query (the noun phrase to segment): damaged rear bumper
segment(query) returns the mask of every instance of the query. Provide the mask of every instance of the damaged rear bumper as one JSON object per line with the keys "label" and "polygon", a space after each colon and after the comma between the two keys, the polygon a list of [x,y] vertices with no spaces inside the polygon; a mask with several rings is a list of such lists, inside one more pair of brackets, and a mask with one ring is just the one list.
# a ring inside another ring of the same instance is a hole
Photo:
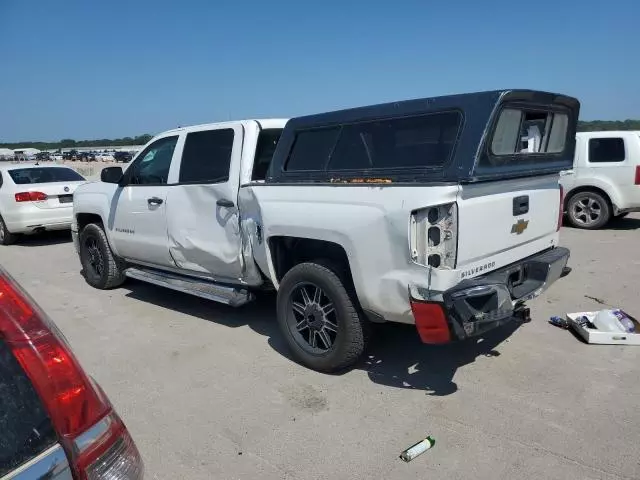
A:
{"label": "damaged rear bumper", "polygon": [[[513,319],[517,310],[528,300],[535,298],[561,277],[569,259],[570,253],[568,249],[557,247],[482,276],[465,280],[443,293],[443,301],[440,305],[443,314],[441,319],[435,319],[443,328],[445,320],[449,331],[449,340],[459,340],[481,334]],[[430,337],[429,332],[433,325],[433,316],[419,319],[414,308],[414,314],[419,333],[424,343],[443,343],[442,333],[437,337]]]}

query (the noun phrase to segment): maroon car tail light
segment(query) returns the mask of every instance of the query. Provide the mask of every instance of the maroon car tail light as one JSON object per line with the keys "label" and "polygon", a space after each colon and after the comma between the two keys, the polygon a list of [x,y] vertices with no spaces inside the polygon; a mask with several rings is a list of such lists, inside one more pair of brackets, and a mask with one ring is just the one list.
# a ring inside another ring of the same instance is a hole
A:
{"label": "maroon car tail light", "polygon": [[636,185],[640,185],[640,165],[636,166],[634,184]]}
{"label": "maroon car tail light", "polygon": [[60,331],[38,307],[32,299],[4,272],[0,269],[0,336],[10,348],[37,391],[46,409],[74,471],[75,478],[83,480],[114,479],[141,479],[143,475],[143,461],[124,424],[113,409],[104,392],[83,370]]}

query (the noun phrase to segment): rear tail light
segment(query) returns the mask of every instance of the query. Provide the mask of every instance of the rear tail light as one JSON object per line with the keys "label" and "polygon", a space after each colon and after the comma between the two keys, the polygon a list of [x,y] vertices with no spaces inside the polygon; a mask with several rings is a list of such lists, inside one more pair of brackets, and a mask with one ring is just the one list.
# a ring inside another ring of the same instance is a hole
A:
{"label": "rear tail light", "polygon": [[46,194],[42,192],[33,191],[31,192],[20,192],[15,194],[15,201],[17,202],[40,201],[44,201],[48,198]]}
{"label": "rear tail light", "polygon": [[457,252],[457,237],[458,223],[456,202],[447,204],[428,207],[412,212],[410,220],[410,251],[412,260],[421,265],[442,269],[455,269]]}
{"label": "rear tail light", "polygon": [[74,471],[77,479],[113,479],[124,478],[133,479],[142,478],[143,466],[140,456],[123,423],[116,414],[104,393],[83,371],[64,338],[57,328],[29,297],[8,275],[0,270],[0,334],[12,351],[33,384],[45,406]]}
{"label": "rear tail light", "polygon": [[637,167],[636,165],[635,176],[635,185],[640,185],[640,165],[638,165]]}
{"label": "rear tail light", "polygon": [[411,307],[418,333],[423,343],[432,344],[437,344],[448,343],[451,339],[450,331],[445,312],[441,304],[436,303],[421,302],[411,299]]}
{"label": "rear tail light", "polygon": [[559,188],[559,210],[557,226],[557,231],[559,231],[561,227],[563,222],[564,210],[564,190],[562,185],[560,185]]}

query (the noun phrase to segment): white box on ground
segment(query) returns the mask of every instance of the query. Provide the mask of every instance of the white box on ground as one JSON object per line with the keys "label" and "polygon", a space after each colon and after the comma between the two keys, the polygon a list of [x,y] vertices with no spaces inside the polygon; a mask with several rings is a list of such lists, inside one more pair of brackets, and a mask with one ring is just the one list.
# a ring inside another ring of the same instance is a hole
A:
{"label": "white box on ground", "polygon": [[582,317],[586,316],[592,324],[598,312],[578,312],[567,314],[567,318],[572,328],[589,344],[605,344],[636,345],[640,345],[640,324],[636,319],[625,312],[625,313],[633,322],[635,326],[635,333],[615,332],[601,331],[595,328],[582,327],[576,320]]}

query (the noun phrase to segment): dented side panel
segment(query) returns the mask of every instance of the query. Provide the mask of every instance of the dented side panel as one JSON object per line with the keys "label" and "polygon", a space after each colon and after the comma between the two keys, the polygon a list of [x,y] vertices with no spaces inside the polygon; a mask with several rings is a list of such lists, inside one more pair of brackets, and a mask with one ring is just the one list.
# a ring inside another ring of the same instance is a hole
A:
{"label": "dented side panel", "polygon": [[[432,268],[415,263],[411,257],[409,238],[411,212],[430,206],[456,201],[458,185],[408,186],[387,184],[381,185],[250,185],[241,189],[241,206],[254,205],[253,211],[244,213],[246,230],[252,239],[253,255],[261,269],[277,285],[267,245],[270,237],[283,236],[306,238],[333,242],[342,246],[346,252],[359,301],[364,309],[374,311],[390,321],[413,323],[409,300],[409,289],[426,296],[429,290],[443,291],[460,281],[459,271],[440,271],[431,276]],[[252,229],[259,224],[262,238],[260,243]]]}

